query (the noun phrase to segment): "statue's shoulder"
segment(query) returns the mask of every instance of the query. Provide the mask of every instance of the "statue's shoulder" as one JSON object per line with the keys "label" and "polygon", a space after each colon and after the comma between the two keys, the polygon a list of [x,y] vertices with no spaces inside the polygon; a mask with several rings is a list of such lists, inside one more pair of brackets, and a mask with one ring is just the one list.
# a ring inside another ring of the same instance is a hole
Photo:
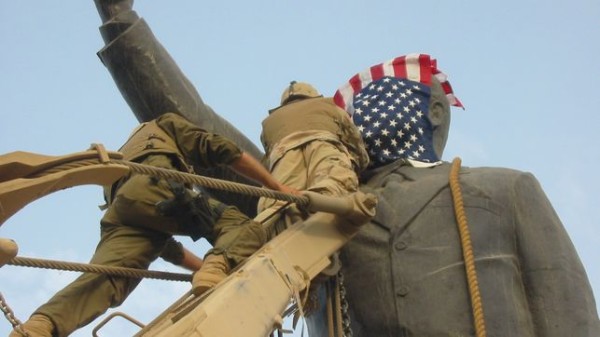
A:
{"label": "statue's shoulder", "polygon": [[538,180],[533,173],[512,168],[498,167],[463,167],[461,170],[460,180],[463,185],[475,188],[480,190],[491,196],[494,195],[498,197],[502,195],[513,198],[516,192],[528,194],[541,194],[543,190]]}

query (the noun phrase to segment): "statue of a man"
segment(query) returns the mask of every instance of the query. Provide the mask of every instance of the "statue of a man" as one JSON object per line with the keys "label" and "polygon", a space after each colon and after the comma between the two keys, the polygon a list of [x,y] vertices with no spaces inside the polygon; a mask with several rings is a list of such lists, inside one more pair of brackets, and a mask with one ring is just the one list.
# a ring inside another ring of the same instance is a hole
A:
{"label": "statue of a man", "polygon": [[[398,58],[377,66],[384,66],[389,70],[404,66],[407,71],[402,75],[388,76],[372,73],[375,66],[368,69],[372,76],[352,77],[373,78],[371,83],[362,83],[363,89],[351,94],[347,84],[336,95],[337,101],[349,111],[356,125],[361,129],[372,163],[363,180],[362,189],[376,195],[379,201],[376,215],[340,253],[351,329],[354,337],[381,336],[475,336],[479,328],[491,336],[547,337],[554,336],[600,336],[600,327],[594,298],[585,270],[567,233],[537,180],[532,174],[504,168],[460,168],[458,178],[471,244],[462,244],[455,211],[459,206],[450,189],[451,164],[440,160],[447,140],[450,121],[450,105],[461,105],[450,90],[446,76],[437,69],[436,62],[427,55],[417,54]],[[465,251],[470,251],[480,298],[472,298],[465,268]],[[327,335],[317,318],[309,318],[310,337]],[[372,108],[389,92],[394,110]],[[473,308],[476,304],[482,315],[475,324]],[[367,91],[375,86],[381,93]]]}

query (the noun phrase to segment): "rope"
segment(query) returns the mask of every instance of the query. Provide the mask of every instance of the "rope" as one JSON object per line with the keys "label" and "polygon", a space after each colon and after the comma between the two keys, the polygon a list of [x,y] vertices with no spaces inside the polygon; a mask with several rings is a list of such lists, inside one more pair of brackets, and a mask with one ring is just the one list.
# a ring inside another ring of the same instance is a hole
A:
{"label": "rope", "polygon": [[459,180],[459,173],[461,165],[461,158],[454,158],[452,165],[449,180],[451,191],[454,202],[455,216],[457,221],[463,254],[468,285],[474,319],[475,332],[477,337],[486,337],[486,331],[482,304],[477,277],[477,273],[475,267],[473,250],[462,196]]}
{"label": "rope", "polygon": [[102,273],[108,275],[135,278],[147,278],[164,280],[190,282],[193,276],[189,274],[184,274],[164,272],[122,267],[93,264],[86,264],[60,261],[21,257],[16,257],[6,263],[9,265],[51,269],[95,273]]}
{"label": "rope", "polygon": [[[129,161],[119,160],[112,160],[108,163],[127,166],[133,173],[154,176],[158,178],[171,179],[178,182],[190,184],[194,184],[209,188],[250,195],[252,196],[263,197],[296,203],[300,207],[306,207],[309,203],[308,197],[304,196],[297,196],[268,189],[209,177],[162,168],[145,165]],[[31,174],[28,178],[34,178],[62,171],[90,165],[97,165],[102,163],[97,159],[85,159],[83,160],[77,160],[59,165]]]}

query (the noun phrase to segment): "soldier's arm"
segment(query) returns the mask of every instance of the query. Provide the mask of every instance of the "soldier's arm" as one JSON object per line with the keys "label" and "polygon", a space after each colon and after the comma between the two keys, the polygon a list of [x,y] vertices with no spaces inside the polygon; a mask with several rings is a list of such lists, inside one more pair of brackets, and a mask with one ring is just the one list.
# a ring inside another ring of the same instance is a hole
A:
{"label": "soldier's arm", "polygon": [[236,172],[260,183],[268,188],[291,194],[300,194],[297,190],[282,184],[274,178],[266,168],[262,164],[249,154],[244,151],[239,158],[233,161],[230,165]]}
{"label": "soldier's arm", "polygon": [[185,247],[183,247],[183,258],[180,265],[184,268],[190,271],[195,271],[199,270],[202,266],[203,262],[203,259],[196,255]]}
{"label": "soldier's arm", "polygon": [[190,271],[195,271],[199,270],[202,265],[203,260],[192,252],[183,246],[184,245],[173,238],[167,239],[167,241],[161,252],[160,256],[166,261],[176,265],[184,268]]}

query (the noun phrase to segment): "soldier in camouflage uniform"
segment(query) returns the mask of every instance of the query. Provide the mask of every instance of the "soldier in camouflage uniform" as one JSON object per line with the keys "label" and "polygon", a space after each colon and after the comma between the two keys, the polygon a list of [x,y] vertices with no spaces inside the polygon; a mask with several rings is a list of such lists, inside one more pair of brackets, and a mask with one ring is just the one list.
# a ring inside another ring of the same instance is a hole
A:
{"label": "soldier in camouflage uniform", "polygon": [[[107,210],[101,221],[101,239],[90,263],[111,266],[146,269],[160,254],[173,263],[189,266],[185,261],[190,252],[185,250],[180,244],[174,244],[172,235],[186,235],[196,240],[203,236],[214,246],[206,255],[201,269],[193,275],[192,290],[195,294],[200,294],[221,281],[230,270],[252,254],[266,242],[267,236],[263,227],[232,206],[228,206],[202,193],[197,193],[178,183],[145,175],[131,175],[106,188]],[[125,159],[152,166],[191,173],[191,166],[208,167],[227,165],[235,171],[272,189],[287,193],[296,192],[277,182],[262,165],[228,139],[216,134],[206,132],[177,114],[167,113],[152,121],[140,125],[121,149]],[[23,326],[31,337],[67,336],[77,329],[91,322],[109,308],[119,306],[136,287],[141,279],[85,273],[41,306]],[[14,331],[10,336],[20,336],[19,332]]]}
{"label": "soldier in camouflage uniform", "polygon": [[[293,81],[283,91],[280,106],[269,111],[269,115],[262,123],[261,141],[265,150],[269,168],[276,179],[287,185],[300,190],[308,190],[328,195],[338,196],[357,191],[359,183],[356,175],[368,166],[369,159],[359,132],[345,111],[336,106],[331,98],[324,98],[311,84]],[[265,217],[283,207],[283,202],[263,198],[259,201],[258,212],[268,209],[272,212],[264,212],[261,217]],[[303,215],[293,208],[288,208],[285,213],[289,224],[300,219]],[[277,234],[284,228],[275,228]]]}

